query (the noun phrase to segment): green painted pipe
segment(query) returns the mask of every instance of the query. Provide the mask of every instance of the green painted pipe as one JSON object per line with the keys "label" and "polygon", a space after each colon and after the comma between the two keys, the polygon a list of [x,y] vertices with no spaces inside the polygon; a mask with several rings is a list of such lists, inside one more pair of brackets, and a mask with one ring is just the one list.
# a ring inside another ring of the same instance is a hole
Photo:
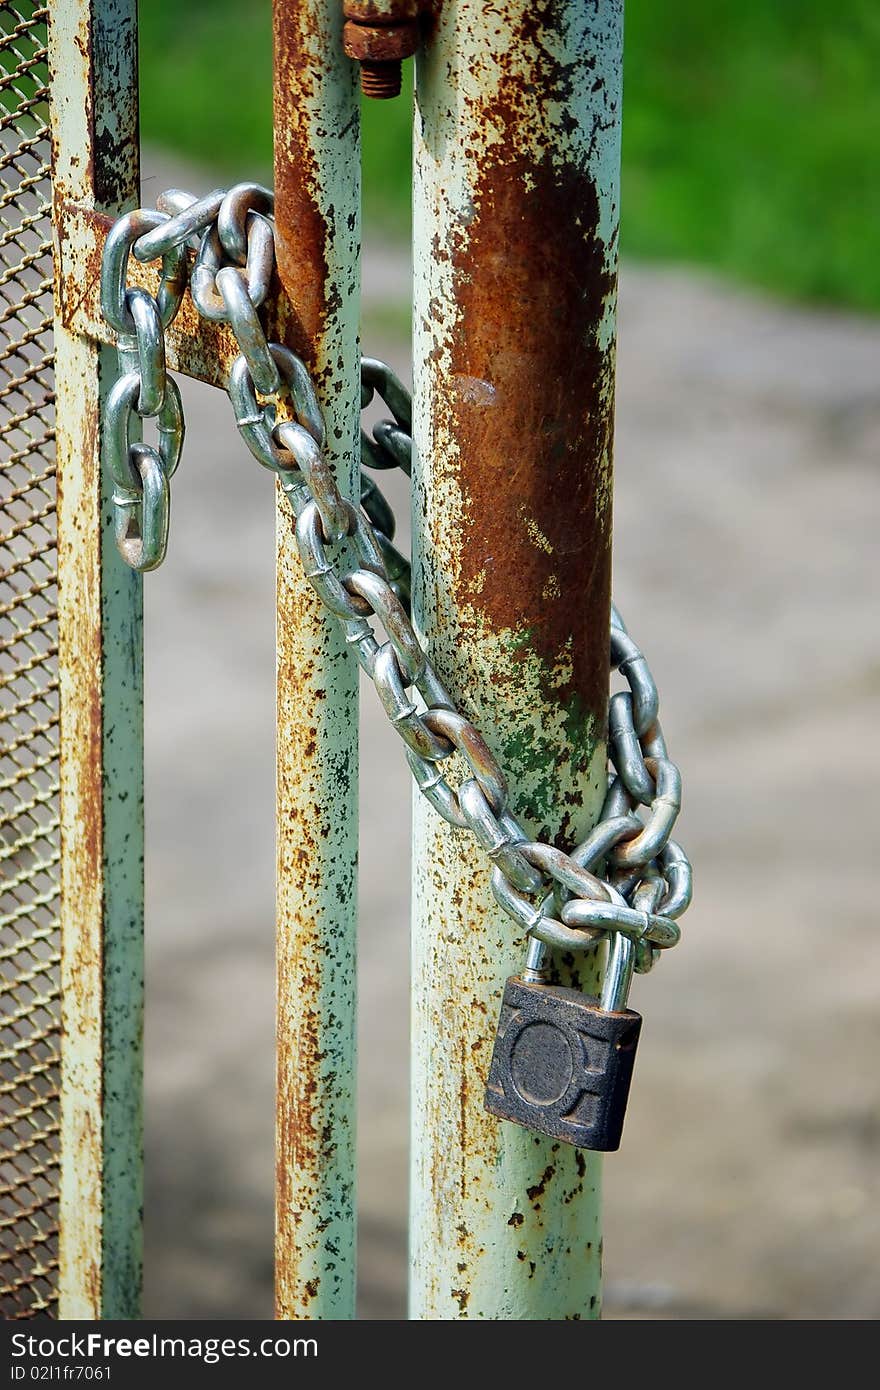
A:
{"label": "green painted pipe", "polygon": [[[485,735],[511,782],[513,811],[534,832],[568,846],[584,835],[599,811],[604,791],[610,595],[611,489],[623,9],[618,0],[537,6],[530,0],[443,0],[417,62],[414,211],[414,609],[417,625],[443,681]],[[482,1102],[503,982],[523,965],[525,944],[490,895],[488,864],[469,836],[451,828],[417,798],[413,844],[411,1316],[415,1318],[563,1319],[600,1315],[600,1160],[487,1115]],[[595,986],[595,976],[582,966],[582,983]]]}

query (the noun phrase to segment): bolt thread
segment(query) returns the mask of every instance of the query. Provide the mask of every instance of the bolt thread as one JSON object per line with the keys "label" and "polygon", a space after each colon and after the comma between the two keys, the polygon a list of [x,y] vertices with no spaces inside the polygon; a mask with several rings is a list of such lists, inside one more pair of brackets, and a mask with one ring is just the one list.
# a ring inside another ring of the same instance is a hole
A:
{"label": "bolt thread", "polygon": [[363,60],[360,66],[361,89],[364,95],[376,99],[389,99],[400,95],[402,81],[402,64],[400,60],[394,60],[382,62]]}

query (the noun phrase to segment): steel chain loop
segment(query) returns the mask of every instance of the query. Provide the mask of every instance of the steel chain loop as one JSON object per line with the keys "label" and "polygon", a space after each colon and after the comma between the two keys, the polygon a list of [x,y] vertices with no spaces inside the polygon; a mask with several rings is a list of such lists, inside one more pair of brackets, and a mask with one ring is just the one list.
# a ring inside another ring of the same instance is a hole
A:
{"label": "steel chain loop", "polygon": [[[618,671],[628,687],[610,696],[608,752],[611,775],[599,822],[582,843],[569,851],[532,839],[513,815],[505,777],[482,733],[456,709],[419,640],[409,618],[410,564],[394,545],[394,515],[373,479],[363,475],[358,509],[339,492],[325,449],[324,419],[307,368],[287,347],[267,341],[258,313],[274,274],[273,198],[270,191],[254,183],[196,198],[176,188],[160,196],[157,211],[139,210],[120,219],[107,238],[102,276],[102,310],[117,335],[122,374],[110,393],[104,432],[106,465],[114,478],[117,544],[126,563],[137,569],[155,568],[166,554],[170,480],[180,458],[184,429],[179,390],[165,370],[164,331],[179,307],[187,280],[188,252],[196,254],[188,285],[199,314],[208,319],[228,322],[240,352],[230,371],[228,390],[239,433],[259,464],[276,474],[294,512],[296,541],[306,576],[376,687],[382,706],[401,739],[418,789],[450,826],[471,832],[492,864],[491,888],[500,906],[532,937],[531,965],[547,945],[569,951],[590,949],[604,938],[612,943],[602,996],[613,997],[614,975],[633,967],[644,974],[680,937],[677,921],[692,900],[692,869],[684,850],[671,836],[681,805],[681,780],[658,723],[659,696],[646,659],[612,606],[609,668]],[[373,470],[412,470],[411,396],[390,368],[374,358],[361,359],[361,408],[378,395],[393,417],[361,431],[362,464]],[[130,254],[139,262],[162,261],[158,299],[126,283]],[[130,440],[132,416],[157,419],[158,449]],[[468,771],[456,788],[441,769],[453,753]]]}

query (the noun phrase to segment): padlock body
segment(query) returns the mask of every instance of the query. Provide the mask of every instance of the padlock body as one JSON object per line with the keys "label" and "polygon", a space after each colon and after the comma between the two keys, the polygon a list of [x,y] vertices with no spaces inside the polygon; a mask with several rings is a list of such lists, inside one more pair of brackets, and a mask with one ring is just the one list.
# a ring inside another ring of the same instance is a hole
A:
{"label": "padlock body", "polygon": [[514,976],[506,982],[497,1036],[485,1096],[485,1107],[490,1113],[566,1142],[591,1150],[612,1151],[619,1147],[642,1018],[636,1011],[602,1012],[598,1000],[569,987],[528,982]]}

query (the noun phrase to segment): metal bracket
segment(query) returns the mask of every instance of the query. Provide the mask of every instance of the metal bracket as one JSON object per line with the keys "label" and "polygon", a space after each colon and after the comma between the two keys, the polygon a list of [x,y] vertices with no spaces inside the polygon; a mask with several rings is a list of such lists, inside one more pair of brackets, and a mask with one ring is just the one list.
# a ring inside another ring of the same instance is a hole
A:
{"label": "metal bracket", "polygon": [[[71,202],[58,202],[54,212],[61,265],[56,273],[59,287],[59,313],[63,326],[75,335],[116,347],[116,336],[102,316],[100,305],[100,274],[104,244],[113,219]],[[230,328],[223,322],[209,322],[200,316],[188,293],[166,335],[166,358],[170,369],[226,390],[230,368],[240,352]],[[270,341],[287,341],[294,316],[289,299],[276,280],[260,311]],[[158,271],[155,265],[141,265],[133,256],[130,262],[130,285],[140,285],[152,295],[158,291]]]}

